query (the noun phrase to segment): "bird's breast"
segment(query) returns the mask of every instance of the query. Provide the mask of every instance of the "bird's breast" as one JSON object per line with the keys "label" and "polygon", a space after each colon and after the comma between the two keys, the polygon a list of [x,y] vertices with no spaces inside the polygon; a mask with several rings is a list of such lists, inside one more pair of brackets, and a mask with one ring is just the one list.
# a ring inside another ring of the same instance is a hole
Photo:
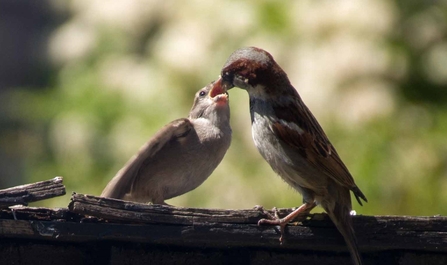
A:
{"label": "bird's breast", "polygon": [[278,140],[275,136],[271,127],[271,117],[255,112],[254,111],[252,118],[252,135],[254,143],[260,153],[269,164],[273,167],[281,160],[283,161],[289,159],[283,156],[282,148]]}

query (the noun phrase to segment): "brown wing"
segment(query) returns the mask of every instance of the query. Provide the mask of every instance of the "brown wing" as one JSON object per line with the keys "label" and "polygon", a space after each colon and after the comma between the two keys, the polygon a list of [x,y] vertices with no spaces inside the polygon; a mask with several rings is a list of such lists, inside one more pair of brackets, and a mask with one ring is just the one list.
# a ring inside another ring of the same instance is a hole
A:
{"label": "brown wing", "polygon": [[[287,106],[275,109],[275,113],[279,120],[274,122],[272,128],[277,137],[286,145],[293,148],[309,161],[315,168],[319,168],[326,175],[341,185],[346,187],[353,191],[357,200],[361,204],[359,197],[366,201],[366,198],[356,185],[353,178],[332,145],[321,127],[311,112],[299,97],[294,100],[298,100],[300,108],[293,107],[297,105],[291,103]],[[300,133],[294,128],[284,125],[288,123],[290,124],[295,123],[301,129]]]}
{"label": "brown wing", "polygon": [[174,141],[186,136],[190,132],[193,127],[191,123],[188,119],[183,118],[174,121],[166,125],[153,136],[146,144],[142,146],[137,154],[128,161],[126,165],[122,168],[108,184],[102,192],[101,197],[106,197],[122,199],[125,195],[131,191],[133,185],[139,176],[139,173],[144,165],[164,147],[171,141]]}

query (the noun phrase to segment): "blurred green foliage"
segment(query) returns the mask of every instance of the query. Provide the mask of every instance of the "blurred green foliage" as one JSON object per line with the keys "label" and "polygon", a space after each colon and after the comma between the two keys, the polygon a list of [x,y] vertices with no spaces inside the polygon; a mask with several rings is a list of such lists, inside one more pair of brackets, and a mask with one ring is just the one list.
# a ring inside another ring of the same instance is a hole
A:
{"label": "blurred green foliage", "polygon": [[[10,126],[2,129],[1,150],[13,149],[20,153],[26,183],[63,175],[68,194],[73,191],[99,195],[107,183],[132,155],[161,127],[172,120],[187,115],[196,91],[217,78],[226,59],[236,48],[255,45],[270,51],[287,73],[307,104],[317,117],[369,201],[363,208],[353,202],[354,209],[360,214],[423,215],[446,214],[447,191],[447,11],[445,3],[425,4],[415,1],[410,5],[405,1],[290,1],[229,1],[224,3],[140,1],[120,1],[106,5],[97,1],[70,1],[58,7],[71,15],[53,34],[48,44],[48,53],[55,66],[52,82],[46,88],[36,91],[17,87],[3,98],[4,117]],[[225,208],[248,208],[258,204],[268,207],[295,207],[301,204],[301,197],[277,177],[258,153],[252,142],[246,91],[234,89],[230,91],[232,115],[233,142],[223,162],[202,186],[191,192],[167,202],[178,206]],[[69,195],[39,203],[48,206],[67,206]],[[12,145],[5,140],[12,130],[16,133]]]}

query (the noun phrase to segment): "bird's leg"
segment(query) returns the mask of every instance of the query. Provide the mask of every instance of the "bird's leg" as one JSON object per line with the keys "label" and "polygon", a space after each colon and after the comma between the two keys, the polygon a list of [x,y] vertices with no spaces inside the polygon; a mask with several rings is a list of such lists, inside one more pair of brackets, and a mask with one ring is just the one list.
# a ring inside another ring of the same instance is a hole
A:
{"label": "bird's leg", "polygon": [[305,203],[291,213],[286,216],[283,218],[279,218],[277,214],[277,210],[275,207],[273,210],[275,215],[274,216],[269,213],[264,211],[268,217],[270,219],[262,219],[258,221],[258,225],[264,225],[262,224],[273,225],[279,225],[280,227],[280,231],[281,235],[279,241],[282,243],[284,239],[284,230],[286,225],[297,217],[297,216],[307,214],[316,206],[316,205],[315,201],[311,203]]}

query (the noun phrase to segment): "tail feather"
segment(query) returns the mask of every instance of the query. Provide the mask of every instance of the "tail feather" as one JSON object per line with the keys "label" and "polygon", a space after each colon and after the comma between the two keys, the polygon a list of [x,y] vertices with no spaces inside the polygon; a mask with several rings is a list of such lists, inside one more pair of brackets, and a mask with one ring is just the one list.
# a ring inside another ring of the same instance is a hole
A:
{"label": "tail feather", "polygon": [[350,209],[347,207],[338,203],[336,203],[333,211],[327,211],[331,219],[337,228],[344,238],[347,245],[353,261],[355,265],[362,265],[362,259],[358,250],[357,241],[353,227],[352,220],[350,214]]}
{"label": "tail feather", "polygon": [[353,187],[355,188],[351,188],[352,193],[353,192],[356,199],[358,203],[362,206],[363,206],[363,204],[361,200],[359,199],[365,200],[363,201],[368,202],[368,201],[366,197],[358,187]]}

